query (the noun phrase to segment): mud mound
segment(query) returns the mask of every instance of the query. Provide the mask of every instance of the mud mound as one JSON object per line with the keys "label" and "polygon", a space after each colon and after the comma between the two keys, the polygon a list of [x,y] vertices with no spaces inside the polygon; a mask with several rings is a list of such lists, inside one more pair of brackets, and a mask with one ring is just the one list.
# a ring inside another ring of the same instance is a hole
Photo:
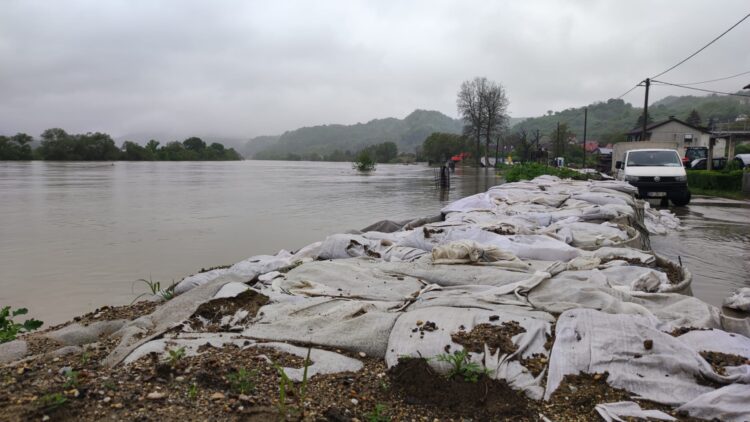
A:
{"label": "mud mound", "polygon": [[395,390],[407,404],[435,406],[448,412],[482,420],[533,420],[535,414],[529,405],[529,400],[520,392],[512,390],[506,383],[490,379],[483,375],[476,383],[467,382],[457,378],[449,380],[432,370],[425,359],[405,359],[389,370],[388,374]]}

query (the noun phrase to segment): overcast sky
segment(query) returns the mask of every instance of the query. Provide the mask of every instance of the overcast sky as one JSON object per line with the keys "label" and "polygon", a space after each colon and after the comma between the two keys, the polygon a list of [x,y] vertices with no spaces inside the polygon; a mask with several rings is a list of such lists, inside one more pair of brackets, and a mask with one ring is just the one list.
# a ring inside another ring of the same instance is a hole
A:
{"label": "overcast sky", "polygon": [[[350,124],[385,117],[403,117],[416,108],[437,110],[456,117],[455,97],[461,81],[483,75],[506,86],[511,117],[533,116],[616,97],[645,77],[657,74],[689,55],[750,12],[748,0],[696,1],[435,1],[298,1],[20,0],[0,0],[0,133],[26,132],[37,137],[46,127],[61,127],[71,132],[104,131],[116,137],[132,134],[160,134],[177,137],[190,135],[247,138],[264,134],[276,134],[303,126],[331,123]],[[717,78],[750,70],[750,18],[707,50],[659,79],[681,83]],[[750,82],[749,76],[699,86],[713,89],[735,91]],[[652,99],[691,91],[655,87],[651,92]],[[624,99],[642,107],[644,92],[639,88]]]}

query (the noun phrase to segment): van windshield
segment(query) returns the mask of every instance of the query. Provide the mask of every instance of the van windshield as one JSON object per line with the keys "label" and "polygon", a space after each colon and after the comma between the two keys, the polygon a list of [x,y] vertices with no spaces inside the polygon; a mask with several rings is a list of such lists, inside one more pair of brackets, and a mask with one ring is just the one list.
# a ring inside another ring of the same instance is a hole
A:
{"label": "van windshield", "polygon": [[677,167],[683,166],[676,151],[633,151],[628,154],[627,166],[654,166]]}

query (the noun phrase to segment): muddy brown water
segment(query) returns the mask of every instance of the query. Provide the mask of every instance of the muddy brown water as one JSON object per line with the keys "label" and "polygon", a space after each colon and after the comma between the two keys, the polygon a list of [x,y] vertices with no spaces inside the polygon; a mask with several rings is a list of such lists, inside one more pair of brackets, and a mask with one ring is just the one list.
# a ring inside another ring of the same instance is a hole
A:
{"label": "muddy brown water", "polygon": [[681,258],[683,263],[693,274],[692,288],[694,295],[711,304],[720,306],[724,298],[734,290],[741,287],[750,287],[750,202],[703,196],[694,196],[688,206],[680,208],[670,208],[681,220],[685,230],[671,233],[667,235],[651,237],[652,248],[660,254],[675,261]]}
{"label": "muddy brown water", "polygon": [[0,305],[27,306],[33,315],[48,324],[62,322],[106,304],[127,304],[147,289],[141,278],[168,284],[203,268],[234,263],[254,255],[275,253],[281,249],[297,249],[332,234],[365,227],[384,218],[396,220],[436,215],[445,203],[485,190],[502,181],[491,172],[457,168],[450,190],[434,189],[434,170],[424,165],[379,165],[376,171],[366,176],[354,171],[349,163],[291,162],[171,162],[134,163],[28,162],[0,162]]}
{"label": "muddy brown water", "polygon": [[[362,228],[381,219],[401,220],[438,214],[439,208],[452,201],[487,189],[503,180],[482,170],[457,168],[449,191],[434,188],[434,169],[421,165],[381,165],[371,175],[360,175],[347,163],[283,162],[248,161],[217,163],[186,162],[132,163],[29,162],[23,163],[0,162],[0,306],[28,307],[32,315],[54,325],[103,305],[128,304],[147,287],[136,279],[152,279],[166,285],[203,268],[234,263],[253,255],[274,253],[281,249],[297,249],[333,233]],[[681,212],[690,230],[651,241],[668,258],[680,255],[695,275],[694,293],[715,305],[735,287],[750,285],[747,262],[750,245],[750,204],[738,205],[722,200],[698,199]]]}

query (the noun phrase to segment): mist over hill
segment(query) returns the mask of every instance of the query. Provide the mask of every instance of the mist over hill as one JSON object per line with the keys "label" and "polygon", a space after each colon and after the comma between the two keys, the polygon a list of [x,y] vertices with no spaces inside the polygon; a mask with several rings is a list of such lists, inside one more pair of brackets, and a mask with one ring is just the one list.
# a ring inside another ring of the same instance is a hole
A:
{"label": "mist over hill", "polygon": [[403,119],[391,118],[375,119],[368,122],[351,125],[343,125],[335,124],[306,127],[286,132],[279,136],[262,136],[250,139],[240,151],[246,158],[271,159],[284,159],[290,154],[302,156],[329,154],[337,150],[355,152],[368,146],[385,142],[394,142],[400,152],[413,153],[432,132],[461,133],[463,124],[460,120],[454,119],[437,111],[416,110]]}

